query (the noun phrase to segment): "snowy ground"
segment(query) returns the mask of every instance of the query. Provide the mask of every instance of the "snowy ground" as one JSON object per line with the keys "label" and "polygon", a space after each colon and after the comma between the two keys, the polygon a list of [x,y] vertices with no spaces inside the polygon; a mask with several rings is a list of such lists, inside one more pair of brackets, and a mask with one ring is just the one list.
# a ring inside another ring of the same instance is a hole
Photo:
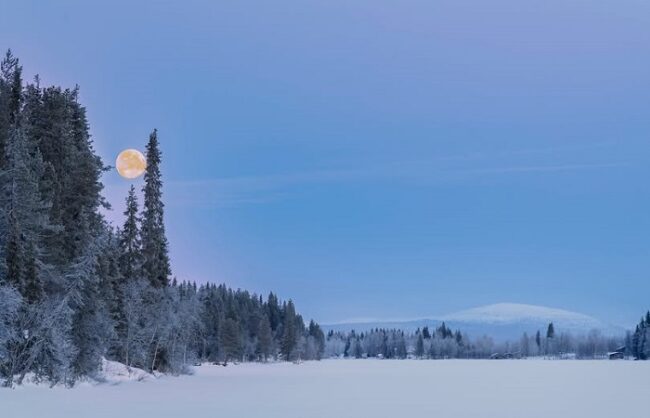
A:
{"label": "snowy ground", "polygon": [[329,360],[300,364],[247,364],[225,367],[207,365],[197,368],[194,376],[152,378],[142,382],[124,382],[119,384],[85,385],[72,389],[25,386],[12,390],[0,388],[0,416],[10,418],[37,417],[60,418],[183,418],[221,417],[226,418],[319,418],[427,416],[450,418],[526,418],[543,417],[592,418],[622,416],[629,418],[647,418],[650,411],[647,400],[650,389],[650,362],[614,361],[560,361],[526,360],[467,361],[463,360],[426,361]]}

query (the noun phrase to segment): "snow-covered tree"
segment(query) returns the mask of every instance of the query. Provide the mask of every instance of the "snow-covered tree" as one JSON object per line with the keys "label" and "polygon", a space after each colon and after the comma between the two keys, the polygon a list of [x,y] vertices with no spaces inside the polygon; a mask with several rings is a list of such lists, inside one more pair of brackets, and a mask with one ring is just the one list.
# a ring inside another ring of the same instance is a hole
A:
{"label": "snow-covered tree", "polygon": [[223,359],[226,363],[230,360],[239,360],[240,358],[242,349],[241,344],[241,339],[239,326],[236,320],[232,318],[226,318],[223,322],[221,330],[220,340],[222,347]]}
{"label": "snow-covered tree", "polygon": [[273,351],[273,337],[270,323],[267,316],[263,315],[258,325],[257,340],[257,347],[256,352],[265,363]]}
{"label": "snow-covered tree", "polygon": [[283,333],[281,347],[281,353],[286,360],[290,360],[294,354],[294,351],[297,345],[298,336],[296,333],[296,318],[295,308],[293,303],[290,299],[285,305],[283,315],[284,319],[283,328],[284,332]]}
{"label": "snow-covered tree", "polygon": [[197,360],[237,359],[262,360],[277,356],[278,347],[284,350],[284,358],[321,358],[324,347],[324,336],[319,326],[312,321],[308,330],[291,301],[282,305],[272,292],[265,302],[262,297],[222,285],[169,282],[170,269],[163,217],[162,184],[160,167],[161,157],[156,130],[148,137],[142,220],[139,215],[134,187],[128,192],[124,227],[117,232],[103,217],[99,209],[109,207],[102,196],[101,175],[105,168],[93,149],[85,109],[79,102],[79,88],[41,87],[39,78],[23,87],[19,61],[9,52],[0,65],[0,376],[8,386],[19,382],[30,372],[38,379],[71,385],[80,377],[91,376],[100,370],[103,356],[149,370],[180,373]]}
{"label": "snow-covered tree", "polygon": [[140,221],[138,211],[138,203],[135,188],[132,184],[126,199],[126,207],[124,212],[125,220],[120,233],[119,242],[121,253],[119,262],[122,276],[126,281],[134,280],[141,275],[142,261],[141,250],[140,227]]}
{"label": "snow-covered tree", "polygon": [[415,348],[415,353],[414,353],[417,358],[421,358],[423,357],[425,352],[424,341],[423,335],[419,332],[417,335],[417,340]]}
{"label": "snow-covered tree", "polygon": [[164,204],[162,200],[162,178],[160,169],[161,157],[156,129],[151,133],[146,149],[146,159],[147,165],[144,177],[145,183],[143,188],[144,198],[141,233],[142,249],[142,269],[143,275],[154,287],[162,287],[167,286],[171,272],[168,254],[168,247],[163,216],[164,212]]}
{"label": "snow-covered tree", "polygon": [[530,347],[528,333],[524,332],[521,338],[520,345],[521,356],[525,358],[526,357],[530,356]]}

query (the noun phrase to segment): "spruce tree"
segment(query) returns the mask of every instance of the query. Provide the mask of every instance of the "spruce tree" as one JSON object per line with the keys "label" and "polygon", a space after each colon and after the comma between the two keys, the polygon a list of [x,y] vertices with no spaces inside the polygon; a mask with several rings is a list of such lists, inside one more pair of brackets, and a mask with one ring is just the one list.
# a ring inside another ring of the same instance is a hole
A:
{"label": "spruce tree", "polygon": [[277,296],[272,292],[270,292],[267,301],[267,314],[272,331],[277,331],[280,325],[281,321],[281,310]]}
{"label": "spruce tree", "polygon": [[226,318],[223,323],[221,330],[220,340],[221,342],[224,362],[226,363],[230,360],[234,360],[239,359],[241,352],[240,330],[237,321],[232,318]]}
{"label": "spruce tree", "polygon": [[639,331],[639,336],[637,342],[637,359],[642,360],[647,360],[650,356],[650,315],[646,315],[646,318],[642,317],[638,327]]}
{"label": "spruce tree", "polygon": [[24,265],[23,250],[20,227],[13,211],[9,211],[8,218],[8,232],[6,236],[6,248],[4,249],[6,270],[3,278],[5,283],[17,290],[22,290],[24,286],[23,274],[22,270]]}
{"label": "spruce tree", "polygon": [[325,336],[320,326],[314,321],[311,319],[308,328],[308,336],[313,339],[316,347],[316,359],[320,360],[323,354],[325,347]]}
{"label": "spruce tree", "polygon": [[123,305],[124,296],[123,291],[123,279],[121,273],[120,263],[121,251],[119,244],[118,238],[113,230],[107,227],[105,232],[100,241],[102,249],[97,259],[96,273],[99,279],[99,293],[98,297],[101,302],[111,324],[114,329],[111,342],[109,349],[109,356],[115,358],[119,355],[121,347],[119,346],[120,336],[120,331],[124,331],[124,321],[125,321]]}
{"label": "spruce tree", "polygon": [[19,64],[19,60],[8,50],[4,58],[0,64],[0,170],[6,168],[7,161],[6,154],[6,148],[9,140],[11,126],[15,126],[20,113],[22,98],[22,68]]}
{"label": "spruce tree", "polygon": [[146,149],[146,155],[147,165],[144,177],[145,183],[143,188],[144,200],[141,235],[142,245],[142,275],[155,287],[164,287],[168,285],[169,277],[171,273],[167,242],[163,218],[164,205],[162,201],[162,181],[160,168],[161,158],[156,129],[151,133]]}
{"label": "spruce tree", "polygon": [[425,339],[429,339],[431,338],[431,334],[429,330],[428,326],[425,326],[422,331],[423,338]]}
{"label": "spruce tree", "polygon": [[62,89],[58,87],[42,88],[38,85],[28,85],[25,91],[24,122],[30,152],[38,151],[42,157],[43,167],[40,183],[41,194],[46,194],[51,200],[48,216],[52,224],[60,226],[59,230],[47,237],[51,263],[62,269],[77,258],[83,256],[91,242],[99,236],[103,228],[101,215],[97,209],[106,205],[101,195],[102,185],[100,179],[104,166],[94,151],[84,108],[78,103],[78,89]]}
{"label": "spruce tree", "polygon": [[70,306],[73,311],[72,318],[71,337],[75,348],[71,363],[74,378],[85,376],[91,376],[98,372],[101,366],[101,359],[107,352],[114,335],[115,326],[110,315],[110,302],[104,298],[105,290],[101,287],[110,285],[103,280],[100,261],[107,250],[107,237],[97,237],[86,249],[84,254],[76,258],[77,262],[68,269],[66,276],[69,282],[69,288]]}
{"label": "spruce tree", "polygon": [[41,299],[43,287],[41,269],[47,267],[40,260],[44,253],[43,238],[52,228],[47,217],[48,204],[42,200],[38,183],[42,166],[42,161],[39,154],[30,155],[20,120],[17,119],[10,130],[10,135],[6,150],[7,154],[7,171],[4,177],[2,193],[6,218],[3,222],[7,225],[7,234],[3,250],[5,258],[7,281],[13,285],[23,296],[28,302],[33,303]]}
{"label": "spruce tree", "polygon": [[528,357],[530,353],[529,344],[529,340],[528,333],[524,332],[521,338],[520,347],[521,345],[521,354],[524,358]]}
{"label": "spruce tree", "polygon": [[424,345],[423,336],[422,334],[418,334],[418,336],[415,349],[415,356],[418,358],[422,358],[424,354]]}
{"label": "spruce tree", "polygon": [[363,357],[363,348],[361,343],[359,337],[357,337],[354,342],[353,353],[355,359],[359,359]]}
{"label": "spruce tree", "polygon": [[547,339],[553,339],[555,336],[555,332],[553,323],[551,321],[548,326],[546,336]]}
{"label": "spruce tree", "polygon": [[267,316],[264,314],[258,325],[257,340],[257,352],[260,357],[266,362],[268,358],[271,354],[273,339],[270,323]]}
{"label": "spruce tree", "polygon": [[38,261],[37,260],[36,249],[35,245],[27,245],[25,249],[26,253],[24,259],[25,263],[23,267],[24,271],[24,275],[23,294],[27,303],[34,304],[42,300],[43,296],[43,285],[39,269],[37,266]]}
{"label": "spruce tree", "polygon": [[295,308],[293,303],[290,299],[285,305],[284,314],[284,320],[283,327],[284,331],[282,339],[281,351],[285,360],[291,360],[297,342],[296,327]]}
{"label": "spruce tree", "polygon": [[128,281],[136,279],[141,272],[141,245],[139,224],[140,220],[138,214],[138,203],[135,188],[132,184],[126,199],[126,208],[124,212],[125,221],[120,232],[119,242],[121,253],[119,263],[123,279]]}
{"label": "spruce tree", "polygon": [[639,359],[640,355],[639,346],[641,333],[641,329],[639,325],[640,324],[637,324],[634,332],[632,338],[632,343],[631,352],[632,356],[636,359]]}
{"label": "spruce tree", "polygon": [[545,353],[546,355],[550,355],[555,354],[555,331],[553,323],[549,323],[549,324],[547,328],[545,346]]}

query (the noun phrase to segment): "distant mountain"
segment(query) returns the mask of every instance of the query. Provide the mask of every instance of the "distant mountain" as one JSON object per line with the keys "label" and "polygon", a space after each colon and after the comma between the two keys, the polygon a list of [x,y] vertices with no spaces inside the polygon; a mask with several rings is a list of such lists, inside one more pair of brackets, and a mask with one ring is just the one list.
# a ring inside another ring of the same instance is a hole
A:
{"label": "distant mountain", "polygon": [[544,334],[549,323],[553,321],[556,333],[569,332],[576,334],[585,334],[595,329],[606,335],[621,335],[625,330],[621,327],[616,326],[587,315],[566,310],[533,305],[510,303],[500,303],[470,309],[438,317],[399,321],[374,321],[352,322],[324,325],[325,331],[333,330],[338,331],[364,331],[376,328],[396,328],[410,331],[427,326],[431,328],[437,327],[444,321],[446,325],[453,329],[459,329],[473,337],[487,335],[497,340],[512,340],[517,339],[525,332],[532,336],[538,329]]}

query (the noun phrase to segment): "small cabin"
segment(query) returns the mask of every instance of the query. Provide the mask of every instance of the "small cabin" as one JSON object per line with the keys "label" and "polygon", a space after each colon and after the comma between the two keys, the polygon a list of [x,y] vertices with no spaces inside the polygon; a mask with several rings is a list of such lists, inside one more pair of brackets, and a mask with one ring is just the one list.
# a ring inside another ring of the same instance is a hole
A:
{"label": "small cabin", "polygon": [[511,359],[520,358],[516,354],[507,352],[509,353],[495,353],[490,356],[490,359]]}
{"label": "small cabin", "polygon": [[608,355],[609,360],[615,360],[624,359],[625,355],[623,351],[616,351],[612,352],[609,352]]}

